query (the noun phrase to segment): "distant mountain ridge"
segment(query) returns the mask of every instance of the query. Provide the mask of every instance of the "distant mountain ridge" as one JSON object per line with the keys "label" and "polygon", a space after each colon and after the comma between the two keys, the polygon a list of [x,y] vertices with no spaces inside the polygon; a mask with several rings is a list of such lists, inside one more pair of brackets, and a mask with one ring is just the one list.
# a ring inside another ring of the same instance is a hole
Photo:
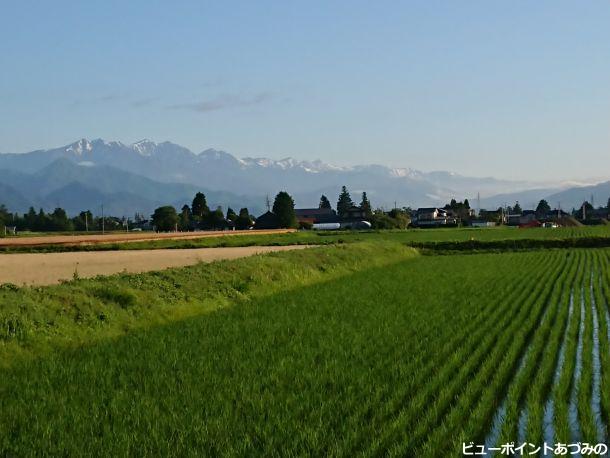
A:
{"label": "distant mountain ridge", "polygon": [[[146,139],[130,144],[114,141],[82,139],[62,147],[19,154],[0,154],[0,183],[6,187],[16,206],[21,207],[27,201],[49,208],[57,203],[70,202],[71,210],[89,208],[100,200],[116,201],[115,211],[130,214],[161,203],[177,204],[188,203],[196,191],[201,189],[212,197],[211,203],[251,206],[254,212],[264,210],[266,194],[272,197],[280,190],[286,190],[294,196],[297,206],[316,206],[321,193],[326,194],[333,203],[342,185],[347,185],[354,201],[359,201],[361,192],[366,191],[374,206],[418,206],[441,205],[451,199],[476,198],[478,192],[484,202],[494,203],[492,196],[502,194],[508,199],[516,192],[530,191],[538,185],[528,182],[469,177],[445,171],[423,172],[409,168],[393,168],[380,165],[336,166],[319,160],[301,161],[289,157],[279,160],[262,157],[238,158],[224,151],[207,149],[197,154],[182,146],[169,142],[157,143]],[[552,194],[562,190],[545,188],[531,193],[532,199]]]}
{"label": "distant mountain ridge", "polygon": [[158,206],[171,204],[179,208],[184,204],[190,204],[196,192],[201,191],[205,192],[209,205],[214,208],[218,205],[235,207],[248,206],[255,211],[262,211],[261,198],[255,199],[222,191],[215,191],[192,185],[180,183],[161,183],[114,167],[77,163],[64,158],[59,158],[34,173],[28,173],[7,169],[0,169],[0,203],[4,203],[12,211],[24,212],[29,206],[50,210],[56,207],[63,207],[70,215],[89,209],[95,214],[99,214],[103,204],[107,214],[119,216],[132,216],[136,212],[149,214]]}

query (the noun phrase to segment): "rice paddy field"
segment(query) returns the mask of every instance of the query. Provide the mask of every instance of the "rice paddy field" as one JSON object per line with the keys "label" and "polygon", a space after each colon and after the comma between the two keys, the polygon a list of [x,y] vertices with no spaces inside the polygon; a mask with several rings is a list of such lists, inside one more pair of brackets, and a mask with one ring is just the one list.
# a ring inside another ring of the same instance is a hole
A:
{"label": "rice paddy field", "polygon": [[[610,406],[610,248],[573,248],[572,239],[607,236],[605,227],[527,230],[514,229],[423,231],[353,235],[349,243],[331,243],[319,247],[149,273],[74,280],[57,286],[30,288],[0,285],[0,456],[371,456],[441,457],[462,456],[464,443],[483,446],[490,457],[501,444],[607,443]],[[565,247],[520,249],[456,250],[435,255],[435,242],[468,242],[474,235],[484,241],[501,241],[527,234],[522,240],[549,239],[566,240]],[[433,243],[422,249],[410,246],[414,241]]]}

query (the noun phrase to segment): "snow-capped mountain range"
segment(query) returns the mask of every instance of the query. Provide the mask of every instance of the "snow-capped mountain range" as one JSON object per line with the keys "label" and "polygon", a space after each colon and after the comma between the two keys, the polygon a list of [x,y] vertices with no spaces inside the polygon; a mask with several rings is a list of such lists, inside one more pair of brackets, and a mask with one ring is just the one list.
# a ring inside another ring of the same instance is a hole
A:
{"label": "snow-capped mountain range", "polygon": [[[424,206],[445,204],[450,198],[475,200],[478,193],[488,207],[498,206],[517,192],[528,192],[528,199],[538,199],[562,190],[565,186],[501,180],[489,177],[484,178],[468,177],[446,171],[424,172],[408,168],[393,168],[380,165],[337,166],[319,160],[301,161],[289,157],[279,160],[262,157],[237,158],[224,151],[209,148],[197,154],[182,146],[169,142],[157,143],[146,139],[130,144],[114,141],[82,139],[62,147],[17,154],[0,154],[0,203],[14,204],[12,210],[23,211],[25,206],[63,206],[72,211],[97,207],[100,200],[109,199],[116,203],[114,210],[118,215],[152,211],[155,205],[166,203],[177,205],[190,202],[194,193],[200,189],[209,194],[212,205],[250,206],[254,212],[264,210],[265,195],[273,196],[280,190],[286,190],[293,195],[298,206],[315,206],[323,193],[334,202],[342,185],[347,185],[355,201],[359,200],[361,192],[366,191],[374,206]],[[501,201],[492,197],[499,194]]]}

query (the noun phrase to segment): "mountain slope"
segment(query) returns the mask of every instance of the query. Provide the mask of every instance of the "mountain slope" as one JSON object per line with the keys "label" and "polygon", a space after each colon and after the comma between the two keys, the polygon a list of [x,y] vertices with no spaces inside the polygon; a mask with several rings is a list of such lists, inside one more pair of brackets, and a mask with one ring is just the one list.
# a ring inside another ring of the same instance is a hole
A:
{"label": "mountain slope", "polygon": [[194,185],[179,183],[161,183],[114,167],[77,163],[65,158],[59,158],[36,172],[31,174],[9,170],[0,170],[3,185],[10,190],[4,193],[7,196],[17,196],[10,200],[6,197],[7,205],[12,211],[25,211],[30,205],[50,210],[58,206],[62,207],[72,214],[88,209],[97,214],[101,211],[101,204],[105,206],[107,213],[119,216],[132,215],[136,212],[147,214],[152,212],[157,206],[172,204],[179,208],[184,204],[190,204],[196,192],[201,191],[206,194],[209,206],[214,207],[220,204],[225,209],[229,206],[237,207],[246,206],[254,212],[262,212],[264,197],[255,198],[237,195],[229,192],[208,190]]}
{"label": "mountain slope", "polygon": [[33,203],[16,189],[4,183],[0,182],[0,205],[5,205],[8,210],[12,212],[16,211],[18,209],[22,209],[27,208]]}
{"label": "mountain slope", "polygon": [[585,200],[591,203],[592,199],[595,207],[608,205],[610,197],[610,181],[590,186],[585,186],[572,188],[549,195],[546,199],[550,202],[560,202],[563,209],[579,208]]}

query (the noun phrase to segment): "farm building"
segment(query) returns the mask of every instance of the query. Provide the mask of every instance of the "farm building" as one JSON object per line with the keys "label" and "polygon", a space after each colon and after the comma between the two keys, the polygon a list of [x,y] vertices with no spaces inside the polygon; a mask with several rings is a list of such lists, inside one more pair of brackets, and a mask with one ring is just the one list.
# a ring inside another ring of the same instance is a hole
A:
{"label": "farm building", "polygon": [[312,224],[320,224],[339,223],[339,218],[335,211],[329,208],[306,208],[302,209],[295,209],[295,213],[298,221],[300,223],[306,222]]}
{"label": "farm building", "polygon": [[367,218],[364,210],[357,206],[351,206],[341,218],[334,210],[327,208],[311,208],[295,209],[296,216],[299,223],[307,223],[312,224],[314,229],[326,230],[343,228],[348,229],[369,229],[371,225]]}
{"label": "farm building", "polygon": [[457,218],[450,215],[446,209],[431,207],[432,208],[425,207],[423,208],[419,208],[412,219],[412,225],[419,227],[428,227],[451,226],[456,226],[458,222]]}
{"label": "farm building", "polygon": [[256,219],[254,229],[275,229],[279,228],[279,221],[276,215],[272,211],[268,211]]}
{"label": "farm building", "polygon": [[370,229],[372,226],[368,219],[366,212],[361,207],[357,206],[352,206],[340,217],[340,227],[346,229]]}
{"label": "farm building", "polygon": [[341,219],[345,221],[350,221],[363,220],[367,218],[365,212],[361,207],[357,206],[351,206],[347,211],[347,212],[342,215],[341,214]]}

